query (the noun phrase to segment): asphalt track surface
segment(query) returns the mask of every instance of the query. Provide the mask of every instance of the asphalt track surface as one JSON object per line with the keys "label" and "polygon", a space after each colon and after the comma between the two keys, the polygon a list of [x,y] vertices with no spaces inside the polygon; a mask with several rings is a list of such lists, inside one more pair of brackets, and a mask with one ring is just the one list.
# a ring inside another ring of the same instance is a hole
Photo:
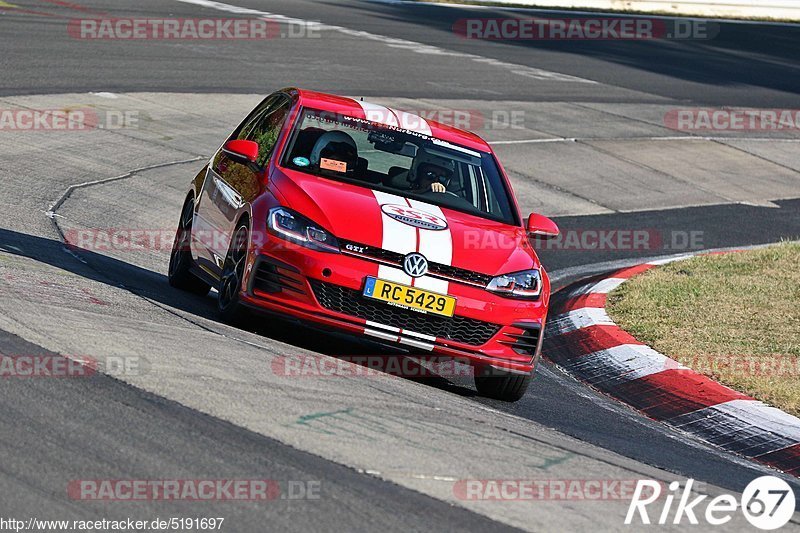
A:
{"label": "asphalt track surface", "polygon": [[[800,84],[797,61],[800,29],[791,26],[723,23],[719,38],[709,42],[577,43],[490,43],[460,39],[450,32],[453,21],[471,12],[455,8],[374,2],[236,1],[237,5],[529,67],[534,75],[563,74],[596,83],[491,78],[481,62],[462,62],[463,68],[442,70],[448,60],[424,55],[409,45],[355,47],[350,40],[279,39],[266,48],[255,43],[78,42],[65,35],[64,21],[88,12],[46,1],[14,2],[30,12],[9,9],[0,18],[2,45],[0,95],[112,92],[232,93],[263,94],[282,86],[297,85],[345,94],[416,99],[447,99],[645,104],[672,101],[698,106],[796,107]],[[0,487],[4,493],[0,510],[5,516],[43,516],[45,506],[53,517],[165,516],[169,514],[225,515],[235,530],[282,529],[490,530],[509,527],[487,511],[474,512],[391,481],[321,457],[295,442],[286,443],[240,425],[102,374],[87,380],[7,380],[2,383]],[[641,464],[738,492],[765,469],[681,436],[588,389],[545,362],[527,396],[511,405],[478,397],[468,382],[440,379],[403,392],[423,398],[427,388],[446,393],[453,404],[480,404],[530,421],[531,432],[545,434],[548,427],[597,448]],[[86,477],[104,479],[164,477],[306,479],[323,480],[323,498],[311,501],[279,501],[267,507],[247,503],[220,507],[154,502],[136,507],[69,501],[63,489],[68,480]],[[773,206],[730,204],[559,217],[561,229],[647,228],[700,231],[706,249],[767,243],[800,236],[800,199],[773,199]],[[163,270],[89,252],[79,252],[80,261],[64,251],[41,211],[42,228],[2,224],[0,240],[4,253],[112,287],[124,286],[197,321],[213,321],[213,300],[199,300],[167,290]],[[620,262],[674,251],[602,250],[543,250],[540,254],[559,287]],[[373,349],[291,325],[266,328],[254,322],[243,335],[280,352],[286,346],[333,355]],[[219,11],[181,2],[82,2],[88,11],[118,17],[176,17],[229,16]],[[74,206],[64,205],[66,217],[77,209],[90,227],[112,227],[139,214],[94,207],[91,194]],[[0,333],[0,354],[47,353],[51,350],[7,332]],[[164,211],[157,216],[172,220],[179,210],[181,180]],[[42,180],[31,187],[45,189],[53,201],[63,193],[63,182]],[[8,177],[15,167],[13,154],[3,154],[1,174]],[[2,208],[16,215],[14,193],[3,191]],[[99,322],[99,346],[114,344]],[[190,169],[175,169],[176,180],[192,175]],[[146,201],[147,191],[124,189]],[[4,317],[10,322],[26,320],[22,314]]]}

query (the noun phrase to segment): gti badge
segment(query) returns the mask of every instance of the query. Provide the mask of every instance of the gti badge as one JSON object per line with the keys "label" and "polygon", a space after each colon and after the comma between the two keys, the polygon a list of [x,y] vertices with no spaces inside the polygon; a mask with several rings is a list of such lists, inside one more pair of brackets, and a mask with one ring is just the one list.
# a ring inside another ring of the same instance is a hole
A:
{"label": "gti badge", "polygon": [[406,255],[403,262],[403,269],[405,273],[414,278],[417,278],[425,275],[428,270],[428,262],[424,256],[418,253],[411,253]]}
{"label": "gti badge", "polygon": [[394,204],[383,204],[381,208],[384,214],[407,225],[422,229],[439,231],[447,228],[447,221],[443,218],[434,214],[407,206],[403,206]]}

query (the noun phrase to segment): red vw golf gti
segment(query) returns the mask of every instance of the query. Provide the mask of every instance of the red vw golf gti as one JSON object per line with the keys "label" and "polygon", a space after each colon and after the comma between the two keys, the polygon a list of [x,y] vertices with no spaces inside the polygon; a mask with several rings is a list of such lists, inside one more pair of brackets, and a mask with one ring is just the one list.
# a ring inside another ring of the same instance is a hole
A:
{"label": "red vw golf gti", "polygon": [[269,96],[248,115],[195,178],[184,204],[169,267],[169,281],[173,286],[202,295],[216,287],[220,316],[230,322],[246,309],[260,310],[357,335],[366,335],[410,352],[456,358],[474,365],[477,391],[491,397],[513,401],[523,396],[539,358],[550,293],[550,282],[529,241],[531,234],[543,238],[559,234],[554,222],[534,213],[524,223],[507,177],[488,144],[476,135],[400,111],[343,97],[296,89],[284,89]]}

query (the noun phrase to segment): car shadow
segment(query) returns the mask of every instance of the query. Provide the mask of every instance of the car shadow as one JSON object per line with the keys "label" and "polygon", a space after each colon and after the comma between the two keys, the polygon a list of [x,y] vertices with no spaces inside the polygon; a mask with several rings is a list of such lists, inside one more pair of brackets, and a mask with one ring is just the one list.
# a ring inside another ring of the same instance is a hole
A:
{"label": "car shadow", "polygon": [[[218,322],[216,314],[215,293],[202,297],[178,290],[169,285],[166,275],[93,251],[66,245],[60,241],[0,228],[0,251],[44,263],[90,280],[125,290],[154,303]],[[270,315],[267,319],[262,315],[251,314],[239,325],[241,329],[306,350],[344,359],[353,363],[375,368],[375,360],[383,360],[386,367],[404,369],[402,377],[466,397],[475,396],[477,392],[460,379],[453,380],[438,374],[427,365],[420,365],[412,355],[366,339],[358,339]]]}

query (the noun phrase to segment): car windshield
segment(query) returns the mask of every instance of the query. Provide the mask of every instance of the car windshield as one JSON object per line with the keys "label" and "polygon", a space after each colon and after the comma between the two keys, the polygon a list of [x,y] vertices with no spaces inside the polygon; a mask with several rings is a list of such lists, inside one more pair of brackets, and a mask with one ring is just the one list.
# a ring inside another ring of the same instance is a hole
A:
{"label": "car windshield", "polygon": [[491,154],[470,149],[429,136],[397,127],[382,125],[358,118],[306,108],[296,125],[282,163],[285,168],[339,181],[344,181],[373,189],[388,192],[509,224],[517,224],[507,189]]}

